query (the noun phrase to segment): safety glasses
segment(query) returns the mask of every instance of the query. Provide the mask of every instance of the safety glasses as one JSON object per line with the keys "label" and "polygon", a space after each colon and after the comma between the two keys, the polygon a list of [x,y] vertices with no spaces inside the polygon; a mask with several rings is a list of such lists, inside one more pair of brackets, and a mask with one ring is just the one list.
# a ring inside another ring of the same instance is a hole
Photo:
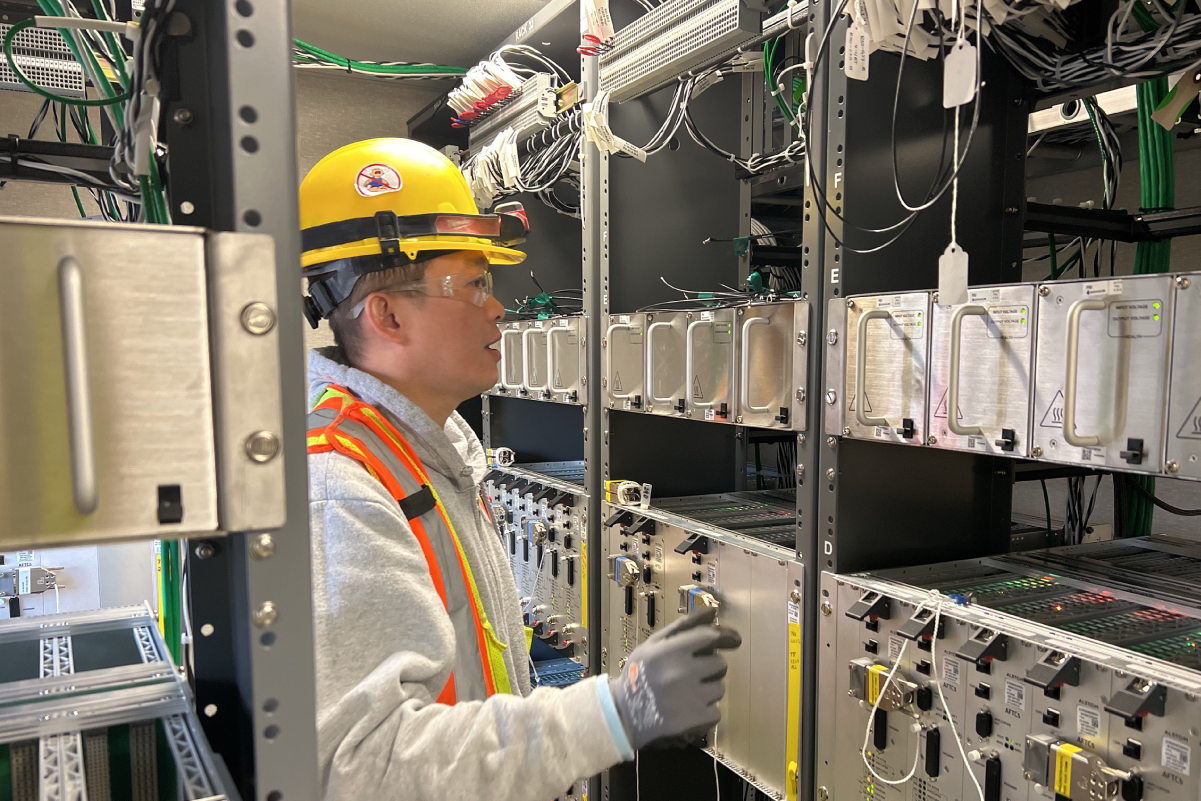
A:
{"label": "safety glasses", "polygon": [[[493,276],[491,272],[434,276],[427,276],[420,280],[405,283],[379,290],[385,292],[420,292],[426,296],[451,298],[482,307],[493,293]],[[365,298],[352,308],[349,317],[356,318],[361,314],[366,302]]]}

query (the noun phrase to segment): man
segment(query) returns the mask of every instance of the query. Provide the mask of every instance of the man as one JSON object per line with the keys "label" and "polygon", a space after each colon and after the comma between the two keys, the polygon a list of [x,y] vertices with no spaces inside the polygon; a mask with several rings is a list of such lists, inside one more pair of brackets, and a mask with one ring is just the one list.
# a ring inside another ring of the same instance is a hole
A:
{"label": "man", "polygon": [[[486,463],[480,442],[454,409],[496,382],[501,304],[491,296],[490,264],[517,264],[525,255],[510,248],[527,234],[523,215],[480,215],[464,177],[447,157],[417,142],[383,138],[351,145],[326,156],[306,177],[300,191],[304,275],[310,280],[305,312],[312,325],[327,317],[338,344],[310,355],[309,459],[321,781],[326,799],[392,798],[407,801],[484,798],[500,801],[547,801],[578,780],[634,756],[634,750],[657,741],[693,742],[718,723],[726,664],[716,650],[740,645],[737,633],[712,626],[713,616],[682,619],[633,651],[619,679],[591,678],[564,689],[544,688],[531,692],[517,590],[500,539],[479,496]],[[387,178],[384,188],[360,178],[378,167]]]}

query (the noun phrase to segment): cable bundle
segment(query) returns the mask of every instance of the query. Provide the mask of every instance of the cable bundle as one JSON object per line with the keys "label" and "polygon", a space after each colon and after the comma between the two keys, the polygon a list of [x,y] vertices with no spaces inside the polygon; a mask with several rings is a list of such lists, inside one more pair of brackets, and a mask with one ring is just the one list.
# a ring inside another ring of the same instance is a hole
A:
{"label": "cable bundle", "polygon": [[481,208],[488,208],[498,199],[524,192],[536,194],[547,205],[566,216],[579,217],[578,199],[575,204],[567,203],[555,193],[559,184],[568,184],[578,190],[579,184],[573,168],[577,169],[583,139],[581,110],[575,109],[564,115],[558,122],[519,145],[514,129],[506,129],[465,163],[461,168]]}
{"label": "cable bundle", "polygon": [[583,289],[562,289],[551,292],[547,292],[538,281],[533,271],[530,271],[530,277],[540,294],[517,300],[514,309],[506,309],[506,318],[523,320],[542,319],[553,316],[579,314],[583,312]]}
{"label": "cable bundle", "polygon": [[338,55],[298,39],[294,39],[293,56],[293,63],[297,68],[310,69],[339,70],[352,74],[394,79],[432,80],[456,78],[465,74],[467,70],[461,67],[415,62],[392,62],[358,61]]}
{"label": "cable bundle", "polygon": [[[552,77],[552,86],[558,88],[570,82],[571,78],[563,68],[534,48],[526,45],[507,45],[498,49],[486,60],[467,71],[460,86],[448,94],[447,103],[457,116],[453,124],[458,127],[465,127],[475,122],[483,114],[492,110],[500,103],[513,97],[531,76],[539,72],[549,73]],[[505,57],[524,59],[535,64],[538,68],[532,68]]]}

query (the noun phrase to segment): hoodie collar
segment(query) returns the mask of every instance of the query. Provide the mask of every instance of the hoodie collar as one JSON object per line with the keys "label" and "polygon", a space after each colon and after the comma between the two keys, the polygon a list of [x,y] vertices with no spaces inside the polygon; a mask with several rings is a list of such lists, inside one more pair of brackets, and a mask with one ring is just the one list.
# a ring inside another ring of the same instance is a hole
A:
{"label": "hoodie collar", "polygon": [[309,354],[309,408],[313,407],[328,385],[335,384],[347,388],[363,401],[380,410],[399,428],[427,469],[437,472],[453,483],[457,490],[462,491],[479,485],[486,471],[486,459],[481,445],[465,421],[455,411],[448,420],[445,427],[440,427],[419,407],[395,389],[376,378],[345,363],[337,346],[312,349]]}

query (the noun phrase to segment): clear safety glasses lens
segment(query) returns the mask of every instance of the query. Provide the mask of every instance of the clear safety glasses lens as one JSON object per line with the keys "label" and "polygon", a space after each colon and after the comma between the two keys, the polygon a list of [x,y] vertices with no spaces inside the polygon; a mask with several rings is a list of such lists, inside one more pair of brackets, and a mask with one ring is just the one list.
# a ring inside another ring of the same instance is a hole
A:
{"label": "clear safety glasses lens", "polygon": [[[469,278],[459,275],[449,275],[438,277],[427,277],[421,280],[379,290],[383,292],[402,292],[419,291],[434,298],[438,296],[452,298],[482,307],[493,292],[493,276],[489,271]],[[367,298],[364,298],[351,309],[349,316],[352,320],[362,313]]]}

